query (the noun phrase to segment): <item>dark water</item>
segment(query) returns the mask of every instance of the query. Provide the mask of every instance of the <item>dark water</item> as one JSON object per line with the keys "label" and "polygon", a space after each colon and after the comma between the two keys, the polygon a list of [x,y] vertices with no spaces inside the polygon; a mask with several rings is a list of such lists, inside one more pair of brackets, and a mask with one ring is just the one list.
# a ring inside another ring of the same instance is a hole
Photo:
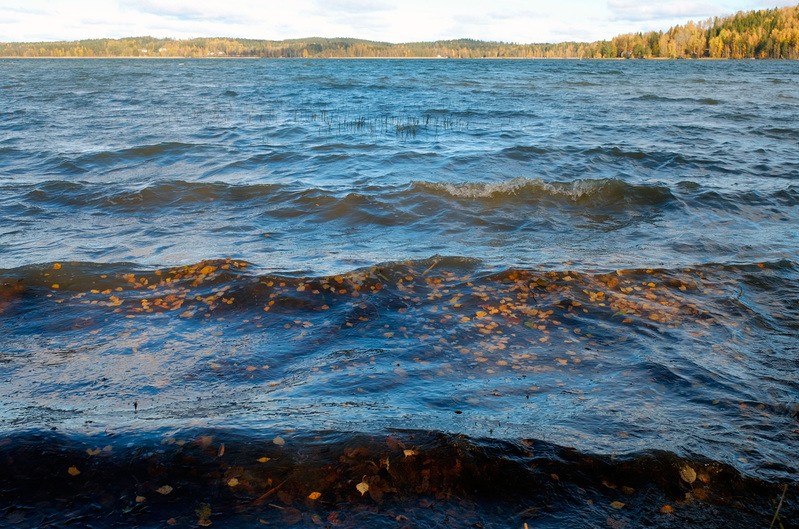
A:
{"label": "dark water", "polygon": [[0,527],[284,527],[740,527],[797,526],[799,470],[799,70],[791,62],[366,61],[0,61],[0,436]]}

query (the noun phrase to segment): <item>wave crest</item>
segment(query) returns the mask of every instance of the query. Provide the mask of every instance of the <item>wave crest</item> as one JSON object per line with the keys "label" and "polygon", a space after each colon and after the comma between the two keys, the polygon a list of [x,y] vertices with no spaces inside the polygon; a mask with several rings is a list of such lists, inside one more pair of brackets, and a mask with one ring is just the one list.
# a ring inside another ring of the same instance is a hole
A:
{"label": "wave crest", "polygon": [[604,206],[616,203],[622,203],[642,205],[659,205],[675,199],[668,187],[657,185],[641,185],[631,184],[618,179],[583,179],[561,182],[546,182],[540,179],[532,179],[518,177],[508,181],[493,183],[440,183],[416,182],[413,188],[426,192],[461,199],[509,199],[513,201],[556,201],[587,205]]}

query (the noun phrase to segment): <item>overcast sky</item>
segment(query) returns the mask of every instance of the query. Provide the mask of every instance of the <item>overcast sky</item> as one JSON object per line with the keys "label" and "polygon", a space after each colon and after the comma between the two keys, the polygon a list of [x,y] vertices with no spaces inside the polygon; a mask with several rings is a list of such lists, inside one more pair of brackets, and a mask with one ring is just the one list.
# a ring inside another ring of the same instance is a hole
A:
{"label": "overcast sky", "polygon": [[315,36],[328,37],[352,37],[391,42],[425,41],[458,38],[469,38],[522,43],[601,40],[623,32],[665,29],[675,24],[731,14],[738,11],[798,4],[796,0],[678,0],[655,2],[642,0],[296,0],[0,0],[0,41],[42,41],[145,36],[180,38],[219,36],[264,39],[283,39]]}

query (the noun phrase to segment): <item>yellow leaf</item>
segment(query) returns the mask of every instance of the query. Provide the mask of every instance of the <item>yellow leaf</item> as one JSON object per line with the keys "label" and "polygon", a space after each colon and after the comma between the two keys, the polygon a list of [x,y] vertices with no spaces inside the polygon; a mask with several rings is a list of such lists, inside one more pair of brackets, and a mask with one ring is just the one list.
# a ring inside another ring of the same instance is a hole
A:
{"label": "yellow leaf", "polygon": [[135,501],[138,503],[143,503],[146,501],[146,497],[142,496],[136,496]]}
{"label": "yellow leaf", "polygon": [[309,494],[308,497],[311,500],[316,500],[320,498],[322,494],[319,492],[314,491]]}
{"label": "yellow leaf", "polygon": [[170,494],[173,490],[173,487],[172,487],[168,485],[163,485],[165,486],[160,487],[155,491],[159,493],[159,494],[166,495]]}
{"label": "yellow leaf", "polygon": [[53,265],[53,269],[56,270],[58,270],[62,268],[62,265],[59,263],[54,263]]}
{"label": "yellow leaf", "polygon": [[418,455],[418,451],[411,449],[405,449],[404,452],[405,457],[412,457]]}
{"label": "yellow leaf", "polygon": [[55,284],[52,284],[52,288],[55,289],[59,289],[60,287],[61,286],[57,283],[53,283]]}
{"label": "yellow leaf", "polygon": [[265,463],[271,460],[270,459],[269,457],[262,457],[257,460],[257,461],[261,463]]}
{"label": "yellow leaf", "polygon": [[687,465],[683,465],[680,469],[679,473],[682,480],[689,484],[691,484],[696,480],[697,476],[696,472],[693,468]]}
{"label": "yellow leaf", "polygon": [[273,439],[273,443],[278,446],[284,446],[286,442],[285,441],[281,436],[278,436]]}
{"label": "yellow leaf", "polygon": [[362,481],[356,485],[356,489],[360,492],[362,496],[366,494],[367,491],[368,493],[369,488],[369,484],[364,481]]}
{"label": "yellow leaf", "polygon": [[236,487],[239,483],[239,481],[237,478],[233,477],[234,478],[230,478],[227,482],[228,486],[232,487]]}
{"label": "yellow leaf", "polygon": [[665,504],[667,505],[663,505],[660,509],[660,512],[664,514],[669,514],[673,513],[674,509],[671,505]]}
{"label": "yellow leaf", "polygon": [[73,476],[73,477],[78,475],[81,473],[76,466],[72,466],[68,468],[68,471],[69,475]]}
{"label": "yellow leaf", "polygon": [[486,316],[487,314],[487,312],[483,311],[478,311],[474,314],[478,318],[482,318]]}
{"label": "yellow leaf", "polygon": [[615,501],[610,504],[612,508],[617,509],[622,509],[625,505],[624,503],[617,501]]}

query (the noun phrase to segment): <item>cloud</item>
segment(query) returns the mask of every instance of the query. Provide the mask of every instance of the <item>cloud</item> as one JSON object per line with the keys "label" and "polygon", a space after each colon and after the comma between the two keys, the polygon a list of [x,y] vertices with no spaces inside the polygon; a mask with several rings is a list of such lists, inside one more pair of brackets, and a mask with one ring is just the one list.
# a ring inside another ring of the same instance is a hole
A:
{"label": "cloud", "polygon": [[756,8],[763,9],[778,7],[784,7],[797,5],[797,0],[760,0],[757,4]]}
{"label": "cloud", "polygon": [[706,18],[710,16],[723,14],[724,10],[720,6],[707,3],[687,2],[653,3],[643,3],[639,0],[608,0],[607,4],[612,20],[622,22],[643,22],[664,20],[669,21],[680,19],[685,20]]}
{"label": "cloud", "polygon": [[47,13],[47,11],[43,9],[36,8],[31,6],[21,6],[13,5],[11,6],[2,6],[3,11],[7,13],[10,12],[26,15],[42,15]]}
{"label": "cloud", "polygon": [[123,10],[137,14],[148,15],[163,19],[171,19],[182,22],[213,22],[221,24],[245,24],[251,21],[245,12],[234,9],[230,9],[230,5],[217,2],[192,2],[184,0],[180,1],[164,2],[153,0],[119,0],[119,7]]}
{"label": "cloud", "polygon": [[334,15],[361,15],[367,13],[376,13],[395,10],[395,6],[391,2],[376,0],[315,0],[313,3],[317,11],[327,13]]}
{"label": "cloud", "polygon": [[0,40],[26,41],[116,37],[136,35],[182,38],[210,36],[280,39],[310,37],[350,37],[393,42],[401,42],[463,38],[525,43],[573,40],[590,41],[609,38],[619,33],[665,29],[673,25],[746,10],[795,4],[797,0],[677,0],[661,3],[636,0],[568,0],[555,3],[547,0],[291,0],[111,0],[0,0]]}

